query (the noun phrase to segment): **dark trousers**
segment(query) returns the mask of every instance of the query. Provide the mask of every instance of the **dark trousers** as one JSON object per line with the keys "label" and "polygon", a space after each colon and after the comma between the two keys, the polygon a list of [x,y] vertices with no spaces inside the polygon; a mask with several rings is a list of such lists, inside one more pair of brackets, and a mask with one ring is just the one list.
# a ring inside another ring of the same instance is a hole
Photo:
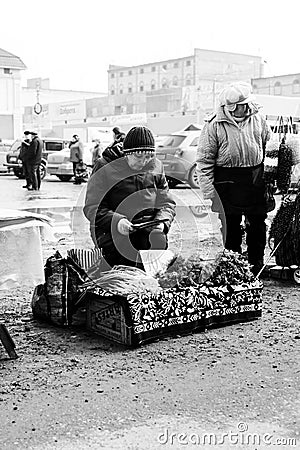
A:
{"label": "dark trousers", "polygon": [[23,174],[25,178],[26,184],[27,187],[31,187],[32,184],[31,179],[30,170],[30,166],[27,162],[23,162],[22,166],[23,168]]}
{"label": "dark trousers", "polygon": [[27,163],[27,168],[29,176],[27,183],[27,185],[29,181],[29,186],[36,190],[39,190],[41,185],[41,179],[40,168],[40,164],[33,164]]}
{"label": "dark trousers", "polygon": [[73,174],[75,178],[76,176],[76,168],[78,163],[77,162],[73,162]]}
{"label": "dark trousers", "polygon": [[116,242],[105,248],[103,248],[103,256],[108,265],[112,267],[115,265],[124,265],[138,267],[142,269],[143,267],[139,260],[139,250],[150,250],[158,249],[162,250],[167,249],[168,245],[167,237],[164,232],[157,230],[147,231],[141,230],[130,234],[129,236],[124,236]]}
{"label": "dark trousers", "polygon": [[[264,251],[266,244],[266,227],[265,220],[267,216],[266,214],[245,214],[246,222],[246,240],[249,263],[254,265],[263,262],[264,255]],[[225,214],[226,225],[226,233],[222,232],[225,237],[225,248],[232,251],[241,253],[241,248],[243,231],[241,226],[242,218],[242,214]],[[224,224],[222,228],[224,232]]]}
{"label": "dark trousers", "polygon": [[73,162],[73,167],[74,183],[77,184],[81,184],[82,182],[81,178],[77,176],[76,171],[77,165],[78,167],[78,162]]}
{"label": "dark trousers", "polygon": [[219,214],[222,224],[222,231],[225,248],[237,252],[241,252],[241,248],[243,231],[241,227],[242,217],[244,216],[246,220],[246,240],[249,263],[253,265],[260,264],[263,260],[266,241],[266,227],[265,220],[267,217],[267,211],[265,197],[265,186],[263,176],[263,164],[257,166],[237,168],[229,168],[217,167],[215,170],[215,187],[218,194],[214,199],[212,209]]}

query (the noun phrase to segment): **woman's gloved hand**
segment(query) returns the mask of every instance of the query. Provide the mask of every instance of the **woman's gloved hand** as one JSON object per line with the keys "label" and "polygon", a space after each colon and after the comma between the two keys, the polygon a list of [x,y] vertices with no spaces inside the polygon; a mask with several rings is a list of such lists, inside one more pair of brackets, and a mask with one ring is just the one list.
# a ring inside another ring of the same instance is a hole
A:
{"label": "woman's gloved hand", "polygon": [[121,218],[117,225],[117,229],[120,234],[124,235],[128,235],[133,229],[132,223],[127,219],[125,218]]}

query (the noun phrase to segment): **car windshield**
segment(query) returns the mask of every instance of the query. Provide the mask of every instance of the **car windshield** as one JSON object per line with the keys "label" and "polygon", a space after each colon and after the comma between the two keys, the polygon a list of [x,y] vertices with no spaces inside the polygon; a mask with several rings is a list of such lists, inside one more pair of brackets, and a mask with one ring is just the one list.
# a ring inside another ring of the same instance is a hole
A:
{"label": "car windshield", "polygon": [[177,135],[171,135],[163,142],[162,146],[169,147],[176,147],[180,146],[182,142],[183,142],[186,137],[187,136]]}
{"label": "car windshield", "polygon": [[21,143],[21,141],[20,140],[16,140],[11,146],[10,150],[11,152],[15,152],[15,151],[19,150]]}

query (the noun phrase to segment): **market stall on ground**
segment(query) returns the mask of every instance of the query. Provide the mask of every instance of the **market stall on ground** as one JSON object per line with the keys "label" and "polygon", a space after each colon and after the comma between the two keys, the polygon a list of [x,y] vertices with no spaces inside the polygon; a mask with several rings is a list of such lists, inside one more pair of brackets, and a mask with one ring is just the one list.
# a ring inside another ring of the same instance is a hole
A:
{"label": "market stall on ground", "polygon": [[[208,263],[196,254],[188,258],[178,257],[169,258],[165,266],[161,266],[154,276],[134,267],[117,266],[106,272],[97,271],[102,260],[95,258],[90,268],[86,263],[86,259],[93,260],[93,251],[77,251],[72,249],[64,259],[58,252],[46,261],[46,282],[35,289],[32,301],[34,318],[45,320],[60,326],[78,324],[78,316],[88,329],[117,342],[131,346],[140,345],[162,336],[200,331],[212,326],[217,326],[256,319],[261,316],[262,304],[262,283],[254,277],[244,256],[228,251],[221,252],[218,257]],[[164,256],[164,251],[157,251],[161,254],[156,259]],[[83,270],[83,258],[87,270]]]}
{"label": "market stall on ground", "polygon": [[[1,249],[0,260],[0,291],[4,296],[6,291],[19,285],[32,287],[45,281],[44,272],[44,267],[42,253],[42,237],[46,234],[48,238],[52,237],[50,230],[51,220],[46,216],[23,211],[0,209],[0,245]],[[0,322],[0,340],[5,347],[10,357],[16,357],[14,349],[14,344],[4,323]]]}

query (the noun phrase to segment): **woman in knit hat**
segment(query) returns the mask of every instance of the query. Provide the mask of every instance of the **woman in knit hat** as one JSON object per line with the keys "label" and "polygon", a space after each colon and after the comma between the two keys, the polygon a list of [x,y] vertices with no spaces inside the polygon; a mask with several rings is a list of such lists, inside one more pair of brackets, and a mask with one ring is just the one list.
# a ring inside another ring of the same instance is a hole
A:
{"label": "woman in knit hat", "polygon": [[[139,126],[131,129],[127,134],[123,143],[123,151],[122,156],[108,163],[92,175],[88,183],[84,209],[84,213],[90,222],[92,236],[97,246],[102,249],[104,258],[110,266],[121,264],[135,266],[137,261],[139,250],[158,249],[167,249],[167,234],[175,215],[175,202],[170,194],[162,164],[155,156],[155,141],[152,133],[147,127]],[[144,222],[157,221],[150,226],[140,227]]]}

